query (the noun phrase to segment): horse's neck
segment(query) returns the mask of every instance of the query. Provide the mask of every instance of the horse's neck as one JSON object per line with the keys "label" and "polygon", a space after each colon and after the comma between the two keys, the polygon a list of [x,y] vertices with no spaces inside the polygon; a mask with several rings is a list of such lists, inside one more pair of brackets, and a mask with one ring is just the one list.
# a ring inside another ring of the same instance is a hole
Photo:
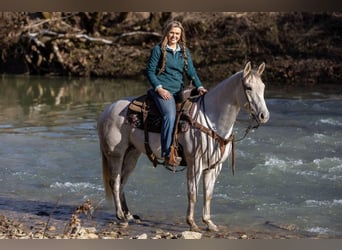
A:
{"label": "horse's neck", "polygon": [[222,136],[227,137],[231,132],[237,116],[239,112],[240,108],[236,99],[240,95],[238,91],[240,91],[240,73],[236,73],[236,74],[220,83],[214,88],[205,95],[204,100],[205,110],[205,114],[212,126],[215,131]]}

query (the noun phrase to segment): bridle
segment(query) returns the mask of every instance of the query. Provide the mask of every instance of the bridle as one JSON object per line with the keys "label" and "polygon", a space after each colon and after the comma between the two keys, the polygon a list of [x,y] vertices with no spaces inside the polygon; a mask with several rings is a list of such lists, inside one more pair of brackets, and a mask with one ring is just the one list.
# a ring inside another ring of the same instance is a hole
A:
{"label": "bridle", "polygon": [[[247,135],[250,131],[252,129],[256,129],[260,126],[260,122],[256,115],[253,111],[252,106],[249,95],[248,95],[247,91],[249,90],[246,85],[245,80],[245,79],[242,75],[241,77],[241,81],[246,99],[248,103],[249,117],[249,124],[245,131],[244,135],[240,138],[236,140],[235,141],[235,142],[243,140]],[[254,125],[253,126],[253,122],[254,121],[258,124]]]}

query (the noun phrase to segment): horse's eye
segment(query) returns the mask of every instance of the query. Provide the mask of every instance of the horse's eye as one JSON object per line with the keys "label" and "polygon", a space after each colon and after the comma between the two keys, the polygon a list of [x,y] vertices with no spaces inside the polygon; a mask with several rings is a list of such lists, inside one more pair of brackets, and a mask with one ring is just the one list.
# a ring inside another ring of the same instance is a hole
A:
{"label": "horse's eye", "polygon": [[250,86],[246,86],[246,90],[251,91],[252,89]]}

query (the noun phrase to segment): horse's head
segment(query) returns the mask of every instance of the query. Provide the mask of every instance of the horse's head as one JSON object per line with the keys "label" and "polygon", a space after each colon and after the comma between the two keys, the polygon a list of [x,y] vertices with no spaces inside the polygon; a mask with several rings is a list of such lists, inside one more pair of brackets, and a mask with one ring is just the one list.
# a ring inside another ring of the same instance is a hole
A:
{"label": "horse's head", "polygon": [[261,76],[265,68],[265,63],[263,63],[259,66],[257,71],[253,70],[249,61],[245,67],[242,73],[242,82],[243,90],[245,94],[245,101],[242,105],[252,116],[258,123],[258,124],[265,123],[269,120],[269,112],[266,105],[264,97],[264,93],[265,85],[262,80]]}

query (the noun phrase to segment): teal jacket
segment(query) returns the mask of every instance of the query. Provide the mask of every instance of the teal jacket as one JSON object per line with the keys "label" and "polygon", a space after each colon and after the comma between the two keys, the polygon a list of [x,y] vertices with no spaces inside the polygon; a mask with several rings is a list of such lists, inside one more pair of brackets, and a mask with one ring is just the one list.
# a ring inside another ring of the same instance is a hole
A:
{"label": "teal jacket", "polygon": [[[154,89],[160,86],[174,94],[180,91],[183,86],[183,80],[184,62],[181,49],[179,49],[174,52],[169,48],[166,49],[167,56],[166,59],[165,71],[158,75],[158,73],[161,67],[162,53],[160,45],[156,45],[151,51],[151,54],[147,64],[146,73],[147,73],[147,77]],[[188,62],[188,69],[185,73],[189,80],[193,78],[193,85],[197,87],[202,87],[202,84],[197,74],[192,61],[189,50],[186,49],[187,58]]]}

